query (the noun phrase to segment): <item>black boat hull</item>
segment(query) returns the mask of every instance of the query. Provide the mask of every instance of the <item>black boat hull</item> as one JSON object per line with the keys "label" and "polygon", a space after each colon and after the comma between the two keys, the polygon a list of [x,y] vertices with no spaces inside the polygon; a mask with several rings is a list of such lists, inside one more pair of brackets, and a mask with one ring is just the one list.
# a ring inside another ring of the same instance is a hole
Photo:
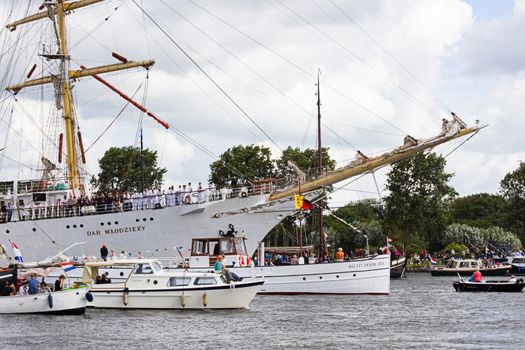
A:
{"label": "black boat hull", "polygon": [[459,292],[521,292],[525,286],[525,282],[521,281],[522,282],[517,282],[497,281],[475,282],[459,282],[457,281],[453,283],[455,290]]}
{"label": "black boat hull", "polygon": [[[462,269],[464,270],[456,269],[451,269],[445,268],[441,269],[437,269],[433,268],[435,269],[431,269],[431,275],[436,277],[443,276],[458,276],[458,274],[461,276],[469,276],[473,274],[477,269]],[[483,276],[503,276],[509,274],[510,270],[511,270],[511,266],[507,266],[503,268],[479,269]]]}

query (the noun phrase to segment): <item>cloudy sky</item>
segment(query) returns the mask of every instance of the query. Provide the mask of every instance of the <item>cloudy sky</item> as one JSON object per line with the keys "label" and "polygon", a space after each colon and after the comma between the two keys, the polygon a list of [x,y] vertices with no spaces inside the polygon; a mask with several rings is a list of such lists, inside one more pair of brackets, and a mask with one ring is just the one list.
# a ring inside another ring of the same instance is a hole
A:
{"label": "cloudy sky", "polygon": [[[78,10],[68,17],[72,60],[71,68],[115,63],[110,52],[115,51],[131,60],[156,59],[147,79],[143,69],[105,76],[110,82],[140,101],[145,100],[148,108],[211,153],[206,154],[180,136],[146,117],[143,122],[145,147],[159,151],[161,166],[168,168],[166,185],[207,182],[210,162],[232,145],[260,144],[270,147],[276,158],[285,147],[316,147],[316,74],[320,69],[323,128],[323,142],[341,167],[353,159],[357,149],[372,156],[400,145],[405,134],[427,138],[440,132],[440,119],[453,111],[470,125],[477,120],[490,126],[447,156],[447,172],[455,173],[452,184],[461,195],[483,192],[496,193],[501,178],[524,161],[525,61],[525,0],[427,0],[353,0],[181,1],[167,0],[109,0],[90,8]],[[31,88],[19,93],[16,101],[3,91],[0,96],[0,146],[6,158],[0,160],[0,179],[35,178],[46,127],[40,124],[49,117],[53,101],[49,89]],[[36,55],[52,36],[50,20],[1,32],[0,77],[3,89],[9,83],[21,82],[33,64],[38,63],[35,76],[46,66]],[[76,109],[86,148],[98,138],[126,104],[122,99],[93,79],[84,79],[73,86]],[[87,153],[87,173],[98,174],[98,160],[108,147],[133,145],[140,118],[138,111],[128,107]],[[378,196],[372,175],[338,184],[339,189],[331,197],[333,207],[354,200]],[[0,17],[3,24],[37,11],[41,1],[20,1],[15,4],[0,3]],[[176,45],[178,45],[201,67],[237,105],[233,104]],[[435,149],[439,154],[448,155],[459,143],[455,142]],[[386,168],[376,173],[379,189],[383,191]],[[8,48],[19,48],[16,60],[11,61]]]}

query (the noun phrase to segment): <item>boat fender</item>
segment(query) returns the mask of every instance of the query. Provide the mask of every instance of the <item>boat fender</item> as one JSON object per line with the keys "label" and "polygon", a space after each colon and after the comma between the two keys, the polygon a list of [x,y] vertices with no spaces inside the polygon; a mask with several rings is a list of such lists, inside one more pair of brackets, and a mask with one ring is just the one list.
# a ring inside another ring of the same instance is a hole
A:
{"label": "boat fender", "polygon": [[186,306],[186,302],[187,296],[184,294],[182,294],[181,297],[181,306],[184,307]]}
{"label": "boat fender", "polygon": [[206,292],[203,295],[203,305],[205,308],[208,304],[208,296]]}
{"label": "boat fender", "polygon": [[49,308],[51,308],[52,310],[53,306],[53,298],[51,294],[49,292],[48,297],[48,302]]}
{"label": "boat fender", "polygon": [[90,302],[92,302],[94,298],[93,297],[92,293],[88,292],[85,296],[87,301]]}
{"label": "boat fender", "polygon": [[127,288],[124,288],[123,293],[123,303],[126,307],[128,304],[128,298],[129,292],[129,288],[125,287]]}

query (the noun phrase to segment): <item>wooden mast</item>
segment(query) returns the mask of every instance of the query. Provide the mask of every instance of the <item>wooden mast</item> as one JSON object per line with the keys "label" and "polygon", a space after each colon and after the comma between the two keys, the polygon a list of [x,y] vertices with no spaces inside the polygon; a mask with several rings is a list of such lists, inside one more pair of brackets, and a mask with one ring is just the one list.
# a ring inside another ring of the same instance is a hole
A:
{"label": "wooden mast", "polygon": [[9,86],[5,89],[17,93],[23,88],[50,83],[54,83],[55,89],[62,100],[63,114],[65,130],[66,146],[66,157],[67,163],[69,188],[72,190],[79,189],[82,193],[85,191],[83,182],[81,184],[81,175],[79,161],[80,157],[77,153],[77,145],[79,141],[75,136],[75,120],[73,108],[70,79],[73,79],[142,66],[147,69],[154,64],[153,60],[137,62],[128,62],[103,66],[89,69],[77,70],[69,70],[69,62],[70,60],[67,43],[67,36],[65,20],[65,16],[74,10],[104,1],[105,0],[82,0],[70,3],[65,3],[64,0],[57,0],[56,4],[50,3],[44,3],[48,7],[46,10],[6,25],[6,27],[12,31],[16,30],[17,26],[23,24],[46,18],[56,21],[57,31],[57,39],[59,47],[59,55],[46,55],[51,59],[60,59],[60,76],[48,76],[27,81],[19,84]]}
{"label": "wooden mast", "polygon": [[[320,72],[319,68],[317,78],[317,108],[318,116],[317,114],[318,128],[317,132],[318,146],[318,175],[319,177],[323,175],[322,147],[321,136],[321,113],[320,90],[320,78],[319,80]],[[318,201],[318,205],[319,215],[318,219],[319,223],[320,247],[320,254],[321,256],[325,255],[326,251],[326,246],[324,234],[323,215],[324,199],[323,201],[324,191],[321,191],[320,198]]]}

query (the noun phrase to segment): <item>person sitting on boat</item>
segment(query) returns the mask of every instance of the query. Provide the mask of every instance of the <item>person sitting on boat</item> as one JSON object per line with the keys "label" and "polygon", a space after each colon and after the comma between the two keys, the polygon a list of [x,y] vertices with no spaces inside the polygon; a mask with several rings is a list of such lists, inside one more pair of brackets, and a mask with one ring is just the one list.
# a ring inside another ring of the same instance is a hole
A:
{"label": "person sitting on boat", "polygon": [[64,286],[65,279],[65,275],[60,275],[58,279],[55,281],[54,292],[63,290]]}
{"label": "person sitting on boat", "polygon": [[511,283],[517,283],[517,279],[515,275],[511,275],[511,276],[508,282]]}
{"label": "person sitting on boat", "polygon": [[39,292],[40,282],[36,279],[36,275],[34,272],[27,281],[28,291],[29,294],[36,294]]}
{"label": "person sitting on boat", "polygon": [[232,277],[231,272],[227,269],[225,267],[223,262],[224,260],[224,256],[222,255],[220,255],[214,265],[214,270],[216,273],[220,273],[226,276],[227,283],[230,283],[232,281]]}
{"label": "person sitting on boat", "polygon": [[340,247],[339,246],[338,250],[335,255],[335,261],[338,262],[342,262],[344,261],[344,257],[345,255],[342,248]]}
{"label": "person sitting on boat", "polygon": [[473,275],[469,278],[469,282],[482,282],[482,275],[480,271],[478,270],[473,273]]}
{"label": "person sitting on boat", "polygon": [[1,296],[15,296],[16,294],[16,290],[14,285],[11,280],[7,280],[5,283],[5,286],[3,290]]}

